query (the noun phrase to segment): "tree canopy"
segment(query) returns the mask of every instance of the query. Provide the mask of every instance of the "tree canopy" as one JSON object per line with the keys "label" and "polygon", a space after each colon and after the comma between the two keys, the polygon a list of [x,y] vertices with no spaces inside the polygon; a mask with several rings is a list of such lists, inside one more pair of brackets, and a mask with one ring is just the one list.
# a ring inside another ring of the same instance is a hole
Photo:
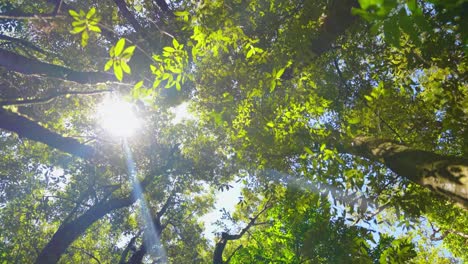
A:
{"label": "tree canopy", "polygon": [[[74,1],[68,0],[12,1],[0,0],[0,249],[0,263],[404,263],[460,263],[468,260],[468,65],[468,2],[464,0],[222,0],[204,1],[126,0]],[[214,238],[206,233],[206,213],[219,209]],[[223,203],[233,187],[243,189],[233,210]]]}

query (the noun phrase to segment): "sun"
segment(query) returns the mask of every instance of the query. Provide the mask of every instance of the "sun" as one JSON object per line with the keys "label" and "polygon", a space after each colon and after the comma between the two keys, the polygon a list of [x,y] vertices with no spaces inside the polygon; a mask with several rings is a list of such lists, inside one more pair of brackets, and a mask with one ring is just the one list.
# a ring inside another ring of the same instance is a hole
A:
{"label": "sun", "polygon": [[122,100],[116,97],[106,97],[97,107],[97,118],[100,126],[104,129],[111,135],[116,138],[127,138],[135,134],[136,131],[141,127],[141,123],[134,111],[134,107],[129,103]]}

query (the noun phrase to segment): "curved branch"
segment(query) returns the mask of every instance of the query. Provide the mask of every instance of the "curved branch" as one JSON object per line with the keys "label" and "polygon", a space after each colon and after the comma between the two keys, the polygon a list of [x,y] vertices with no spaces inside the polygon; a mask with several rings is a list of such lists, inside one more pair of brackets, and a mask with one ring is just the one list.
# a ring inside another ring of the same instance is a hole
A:
{"label": "curved branch", "polygon": [[38,60],[28,58],[4,49],[0,49],[0,66],[4,67],[8,70],[18,72],[24,74],[31,74],[71,81],[83,84],[92,84],[110,81],[115,79],[112,74],[100,72],[80,72],[61,66],[42,62]]}
{"label": "curved branch", "polygon": [[30,42],[26,40],[12,37],[1,34],[0,35],[0,39],[3,40],[14,42],[18,43],[33,50],[43,54],[46,54],[46,52],[40,48]]}
{"label": "curved branch", "polygon": [[47,129],[46,128],[27,118],[0,108],[0,129],[4,129],[15,133],[19,136],[46,144],[53,148],[55,148],[70,154],[86,159],[90,159],[94,157],[95,149],[92,147],[81,143],[75,139],[66,137]]}
{"label": "curved branch", "polygon": [[[213,264],[221,264],[225,263],[222,256],[228,241],[240,239],[251,227],[256,225],[255,223],[259,216],[264,213],[267,209],[271,207],[270,203],[269,205],[270,200],[268,200],[263,208],[255,217],[251,218],[249,223],[248,223],[246,227],[243,228],[239,234],[232,235],[225,232],[222,232],[222,236],[221,238],[216,244],[213,256]],[[229,260],[231,259],[233,255],[229,256]]]}
{"label": "curved branch", "polygon": [[96,204],[82,215],[74,220],[67,223],[62,224],[49,242],[43,249],[35,261],[36,264],[53,264],[57,263],[61,256],[74,241],[87,230],[87,228],[107,214],[114,210],[127,207],[134,203],[137,199],[132,195],[121,198],[114,198],[110,200]]}
{"label": "curved branch", "polygon": [[129,22],[132,25],[136,32],[137,32],[145,36],[143,27],[142,27],[136,19],[134,15],[130,12],[124,0],[114,0],[114,1],[118,7],[121,13]]}
{"label": "curved branch", "polygon": [[15,105],[19,105],[40,104],[45,104],[50,102],[54,99],[61,96],[74,95],[91,95],[109,92],[113,92],[113,90],[111,89],[107,89],[103,90],[81,91],[73,91],[57,92],[45,97],[41,98],[30,99],[10,100],[6,100],[0,101],[0,106]]}

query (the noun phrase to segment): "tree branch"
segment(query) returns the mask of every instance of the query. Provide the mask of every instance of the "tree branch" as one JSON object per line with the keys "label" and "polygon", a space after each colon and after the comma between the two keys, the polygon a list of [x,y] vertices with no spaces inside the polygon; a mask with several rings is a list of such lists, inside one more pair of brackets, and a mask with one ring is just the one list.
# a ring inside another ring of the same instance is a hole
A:
{"label": "tree branch", "polygon": [[[232,235],[225,232],[222,232],[221,238],[216,244],[213,257],[213,264],[221,264],[225,263],[222,258],[223,252],[226,246],[228,241],[240,239],[251,227],[255,225],[255,222],[261,214],[263,214],[267,209],[271,207],[269,203],[271,201],[269,200],[268,200],[263,208],[255,217],[251,218],[249,223],[248,223],[246,227],[243,228],[239,234]],[[232,257],[232,254],[229,258],[229,261]]]}
{"label": "tree branch", "polygon": [[162,11],[166,13],[171,11],[170,10],[168,4],[167,5],[166,1],[162,0],[155,0],[156,4]]}
{"label": "tree branch", "polygon": [[85,159],[90,159],[94,157],[95,149],[92,147],[81,143],[75,139],[66,137],[47,129],[33,121],[27,118],[0,108],[0,129],[4,129],[15,133],[19,136],[46,144],[51,147]]}
{"label": "tree branch", "polygon": [[12,37],[1,34],[0,35],[0,39],[3,40],[14,42],[18,43],[33,50],[43,54],[46,54],[46,52],[40,48],[30,42],[26,40]]}
{"label": "tree branch", "polygon": [[4,14],[0,14],[0,19],[4,19],[23,20],[48,20],[65,17],[65,16],[52,13],[50,14],[35,14],[17,13],[2,13]]}
{"label": "tree branch", "polygon": [[114,198],[97,204],[91,208],[82,215],[74,220],[67,223],[62,224],[49,242],[43,249],[35,261],[36,264],[53,264],[57,263],[61,256],[72,243],[81,235],[85,232],[87,228],[107,214],[111,211],[129,206],[135,202],[136,198],[131,194],[126,197],[120,198]]}
{"label": "tree branch", "polygon": [[114,0],[114,1],[118,7],[120,12],[129,22],[132,25],[136,32],[140,33],[141,34],[146,38],[147,37],[145,33],[144,34],[144,29],[139,23],[136,19],[134,15],[129,11],[126,4],[124,0]]}
{"label": "tree branch", "polygon": [[54,99],[61,96],[74,95],[91,95],[104,93],[109,92],[113,92],[113,90],[111,89],[106,89],[102,90],[80,91],[73,91],[57,92],[42,98],[29,99],[11,100],[6,100],[0,101],[0,106],[15,105],[19,105],[40,104],[45,104],[50,102]]}
{"label": "tree branch", "polygon": [[110,81],[115,79],[112,74],[100,72],[80,72],[61,66],[42,62],[38,60],[28,58],[4,49],[0,49],[0,66],[4,67],[8,70],[26,74],[31,74],[71,81],[83,84],[92,84]]}
{"label": "tree branch", "polygon": [[121,257],[119,261],[119,264],[124,264],[126,263],[126,259],[128,254],[130,250],[135,250],[135,246],[134,244],[136,239],[141,235],[141,231],[139,231],[128,243],[126,247],[123,252],[122,251]]}
{"label": "tree branch", "polygon": [[332,0],[328,8],[327,14],[323,24],[318,33],[316,38],[311,42],[311,49],[317,56],[322,54],[332,49],[332,45],[335,40],[341,35],[358,20],[358,17],[352,15],[351,11],[353,7],[359,7],[359,4],[357,0]]}
{"label": "tree branch", "polygon": [[350,145],[342,145],[332,144],[341,152],[348,153],[382,163],[390,169],[400,176],[408,179],[415,183],[427,188],[436,193],[450,199],[463,208],[468,210],[468,159],[454,156],[442,155],[427,151],[415,149],[409,147],[390,140],[361,136],[353,139]]}

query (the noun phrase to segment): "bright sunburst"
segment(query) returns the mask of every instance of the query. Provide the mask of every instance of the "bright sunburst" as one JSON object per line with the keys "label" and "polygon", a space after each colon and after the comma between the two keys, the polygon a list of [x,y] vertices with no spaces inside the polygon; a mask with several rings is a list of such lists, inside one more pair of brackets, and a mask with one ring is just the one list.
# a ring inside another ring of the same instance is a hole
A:
{"label": "bright sunburst", "polygon": [[119,138],[127,138],[133,135],[140,126],[140,121],[134,112],[131,104],[127,102],[121,100],[115,97],[106,97],[99,105],[97,109],[97,114],[100,126],[110,133],[113,136]]}

